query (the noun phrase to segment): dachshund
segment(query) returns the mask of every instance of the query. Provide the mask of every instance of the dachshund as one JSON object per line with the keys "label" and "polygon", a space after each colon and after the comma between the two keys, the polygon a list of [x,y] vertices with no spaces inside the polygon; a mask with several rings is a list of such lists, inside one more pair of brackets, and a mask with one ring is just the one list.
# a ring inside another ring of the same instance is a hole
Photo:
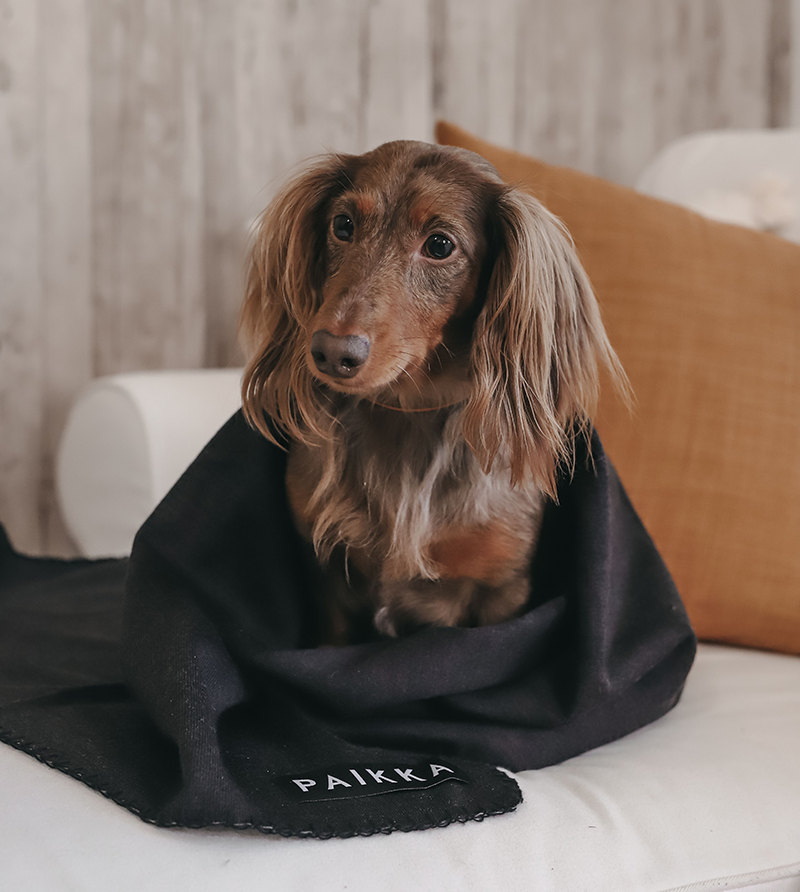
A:
{"label": "dachshund", "polygon": [[522,612],[530,595],[530,568],[546,499],[555,497],[556,475],[571,464],[575,437],[588,435],[597,398],[601,366],[624,389],[624,373],[608,340],[591,287],[562,224],[533,197],[503,182],[490,162],[463,149],[396,140],[361,155],[331,154],[311,165],[280,192],[261,217],[252,252],[239,327],[251,355],[243,378],[243,412],[250,423],[271,441],[289,449],[285,486],[294,521],[327,573],[322,643],[347,643],[371,635],[396,636],[423,626],[479,626],[511,619]]}

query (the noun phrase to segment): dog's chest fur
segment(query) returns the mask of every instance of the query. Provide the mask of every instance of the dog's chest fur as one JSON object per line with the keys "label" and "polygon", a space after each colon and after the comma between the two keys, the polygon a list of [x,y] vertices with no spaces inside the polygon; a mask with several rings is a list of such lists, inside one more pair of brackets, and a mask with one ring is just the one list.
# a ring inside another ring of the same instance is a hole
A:
{"label": "dog's chest fur", "polygon": [[446,625],[497,621],[515,613],[527,597],[527,575],[541,516],[544,496],[535,488],[511,485],[509,472],[499,460],[491,473],[484,473],[461,435],[460,408],[408,414],[378,407],[364,401],[340,406],[331,427],[331,437],[316,446],[295,445],[291,448],[287,474],[287,493],[299,529],[312,543],[324,563],[344,551],[346,562],[365,581],[364,592],[385,631],[395,632],[405,610],[424,621]]}

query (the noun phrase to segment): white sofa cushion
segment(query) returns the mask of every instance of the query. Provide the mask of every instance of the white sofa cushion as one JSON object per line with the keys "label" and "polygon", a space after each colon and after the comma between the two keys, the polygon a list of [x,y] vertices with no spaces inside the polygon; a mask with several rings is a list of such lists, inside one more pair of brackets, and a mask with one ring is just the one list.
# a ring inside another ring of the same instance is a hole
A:
{"label": "white sofa cushion", "polygon": [[438,830],[347,840],[285,840],[253,832],[168,830],[151,827],[94,791],[8,747],[0,746],[0,863],[6,888],[132,892],[287,890],[369,892],[464,892],[471,889],[486,892],[651,892],[751,888],[760,892],[800,892],[800,658],[703,644],[679,705],[664,718],[622,739],[553,767],[517,774],[526,801],[513,814]]}

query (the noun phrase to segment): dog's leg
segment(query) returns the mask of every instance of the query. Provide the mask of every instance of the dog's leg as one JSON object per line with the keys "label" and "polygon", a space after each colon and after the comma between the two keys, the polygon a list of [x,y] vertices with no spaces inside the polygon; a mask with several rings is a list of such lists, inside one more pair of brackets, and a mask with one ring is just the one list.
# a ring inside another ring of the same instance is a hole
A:
{"label": "dog's leg", "polygon": [[321,645],[345,645],[359,643],[374,639],[376,629],[373,623],[374,605],[370,595],[370,586],[366,578],[351,561],[345,562],[345,548],[336,548],[322,573],[322,582],[318,595],[319,634],[317,642]]}

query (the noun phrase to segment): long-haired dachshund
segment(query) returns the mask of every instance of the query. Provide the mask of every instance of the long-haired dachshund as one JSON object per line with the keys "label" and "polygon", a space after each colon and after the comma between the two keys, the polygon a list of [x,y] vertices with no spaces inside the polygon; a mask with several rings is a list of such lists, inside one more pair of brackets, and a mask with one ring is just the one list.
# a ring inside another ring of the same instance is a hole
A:
{"label": "long-haired dachshund", "polygon": [[254,247],[240,324],[251,352],[243,383],[244,412],[249,421],[269,439],[289,446],[286,493],[298,527],[328,571],[324,642],[347,642],[363,636],[365,618],[383,635],[397,635],[421,625],[485,625],[520,614],[529,596],[529,570],[546,498],[554,496],[557,470],[570,464],[574,438],[586,434],[597,398],[599,366],[605,365],[617,381],[625,381],[604,330],[590,284],[559,221],[535,199],[503,182],[489,162],[465,150],[398,140],[359,156],[336,154],[324,158],[292,181],[263,213]]}

